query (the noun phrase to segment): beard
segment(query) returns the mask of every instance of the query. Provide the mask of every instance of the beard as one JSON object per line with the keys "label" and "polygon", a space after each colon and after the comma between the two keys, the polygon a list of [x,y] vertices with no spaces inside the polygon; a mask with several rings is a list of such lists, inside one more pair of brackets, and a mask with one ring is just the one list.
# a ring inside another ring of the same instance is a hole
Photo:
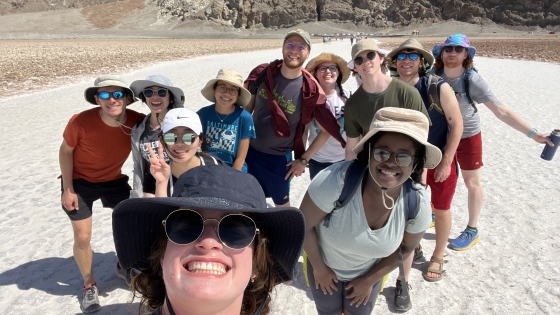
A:
{"label": "beard", "polygon": [[447,57],[442,59],[445,67],[449,68],[453,68],[462,67],[463,60],[458,59],[460,58],[455,58],[451,60],[449,60],[449,57]]}
{"label": "beard", "polygon": [[298,64],[293,64],[293,62],[290,62],[290,59],[287,54],[284,54],[283,56],[284,60],[283,64],[287,67],[291,69],[295,69],[302,68],[306,60],[306,58],[300,57],[299,62],[296,63]]}

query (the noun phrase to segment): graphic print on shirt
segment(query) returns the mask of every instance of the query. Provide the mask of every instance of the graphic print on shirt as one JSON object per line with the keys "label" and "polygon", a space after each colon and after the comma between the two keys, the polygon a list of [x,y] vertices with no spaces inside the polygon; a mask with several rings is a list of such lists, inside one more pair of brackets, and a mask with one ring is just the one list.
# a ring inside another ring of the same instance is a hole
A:
{"label": "graphic print on shirt", "polygon": [[237,137],[237,127],[232,125],[226,124],[208,122],[210,123],[207,126],[205,134],[207,138],[207,151],[212,152],[227,151],[229,154],[234,153],[235,146],[235,142]]}
{"label": "graphic print on shirt", "polygon": [[[277,90],[277,86],[275,86],[272,92],[273,98],[277,101],[278,105],[284,109],[284,112],[291,115],[292,114],[296,111],[296,107],[293,103],[291,99],[287,100],[285,100],[283,94],[282,96],[278,95]],[[258,91],[258,95],[265,99],[268,99],[267,96],[266,92],[264,88],[262,88]]]}
{"label": "graphic print on shirt", "polygon": [[[144,159],[149,162],[150,158],[150,154],[146,146],[146,143],[148,143],[154,152],[157,158],[159,158],[158,147],[159,149],[160,141],[158,140],[154,140],[156,141],[144,142],[140,141],[139,144],[141,154]],[[164,158],[167,164],[170,162],[170,158],[165,150],[163,150]]]}

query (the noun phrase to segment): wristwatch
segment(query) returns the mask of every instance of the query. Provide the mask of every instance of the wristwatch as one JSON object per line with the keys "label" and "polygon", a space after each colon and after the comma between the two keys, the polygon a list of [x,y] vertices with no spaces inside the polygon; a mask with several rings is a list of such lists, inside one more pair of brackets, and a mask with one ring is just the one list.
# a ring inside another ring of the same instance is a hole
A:
{"label": "wristwatch", "polygon": [[301,163],[305,166],[307,166],[308,162],[306,159],[300,158]]}

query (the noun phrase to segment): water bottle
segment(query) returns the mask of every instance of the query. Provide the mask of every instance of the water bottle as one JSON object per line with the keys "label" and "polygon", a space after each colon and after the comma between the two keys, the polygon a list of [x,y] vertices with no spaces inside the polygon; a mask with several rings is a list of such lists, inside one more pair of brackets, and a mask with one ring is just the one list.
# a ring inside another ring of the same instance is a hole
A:
{"label": "water bottle", "polygon": [[545,144],[545,147],[542,152],[541,157],[543,159],[548,161],[552,160],[553,157],[557,149],[560,144],[560,129],[555,129],[551,134],[549,137],[554,144],[554,147],[549,146],[548,144]]}

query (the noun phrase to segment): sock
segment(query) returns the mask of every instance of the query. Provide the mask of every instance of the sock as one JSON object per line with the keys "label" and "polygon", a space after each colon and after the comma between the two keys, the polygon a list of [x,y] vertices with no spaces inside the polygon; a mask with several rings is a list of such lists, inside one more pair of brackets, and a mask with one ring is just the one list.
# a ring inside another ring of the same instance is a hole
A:
{"label": "sock", "polygon": [[471,227],[467,225],[467,228],[466,229],[472,232],[477,233],[478,231],[476,227]]}

